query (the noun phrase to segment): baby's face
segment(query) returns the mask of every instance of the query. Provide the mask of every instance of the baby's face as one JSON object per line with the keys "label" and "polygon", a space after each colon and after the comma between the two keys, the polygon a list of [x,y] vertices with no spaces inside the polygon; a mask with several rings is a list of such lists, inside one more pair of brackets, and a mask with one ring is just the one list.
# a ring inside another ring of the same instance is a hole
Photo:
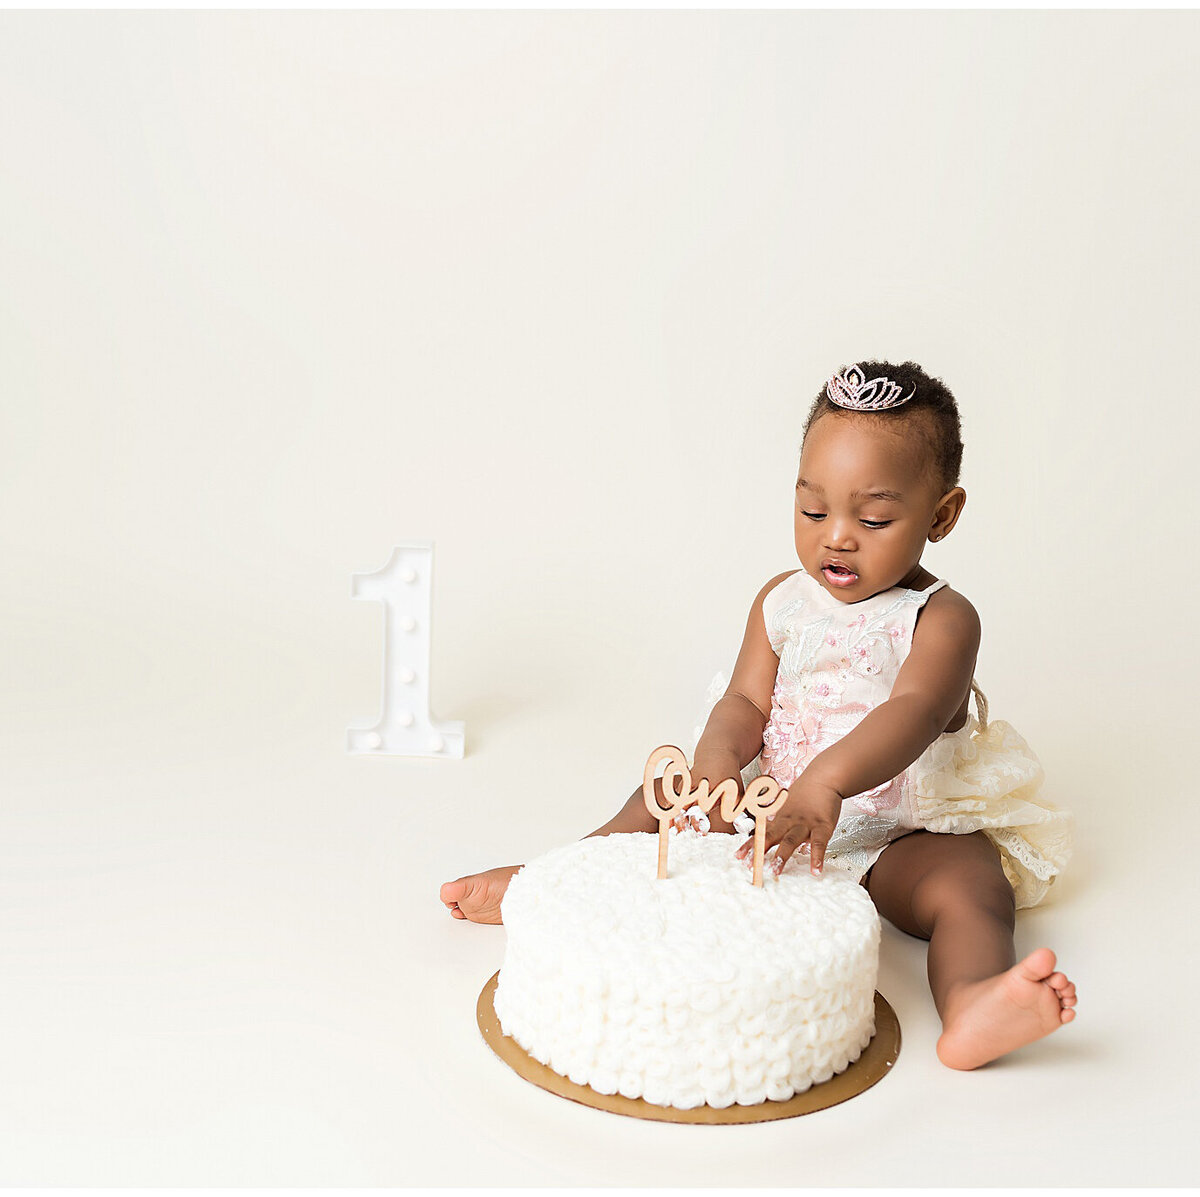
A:
{"label": "baby's face", "polygon": [[941,492],[927,467],[927,448],[922,437],[905,436],[907,421],[892,430],[870,417],[823,416],[811,426],[802,451],[796,491],[795,544],[803,569],[846,604],[859,601],[897,585],[911,585],[920,573],[920,557],[935,520]]}

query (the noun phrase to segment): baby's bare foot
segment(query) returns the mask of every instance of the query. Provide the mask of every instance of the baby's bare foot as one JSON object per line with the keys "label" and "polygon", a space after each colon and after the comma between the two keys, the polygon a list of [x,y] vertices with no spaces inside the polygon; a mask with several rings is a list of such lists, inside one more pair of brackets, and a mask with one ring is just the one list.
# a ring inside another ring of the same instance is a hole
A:
{"label": "baby's bare foot", "polygon": [[956,988],[948,1001],[943,1033],[937,1044],[938,1057],[949,1067],[966,1070],[973,1069],[1052,1032],[1075,1017],[1076,994],[1075,987],[1063,973],[1054,971],[1057,958],[1049,948],[1040,948],[1005,973]]}
{"label": "baby's bare foot", "polygon": [[522,866],[517,865],[500,867],[445,883],[441,886],[440,897],[453,917],[482,923],[501,924],[501,901],[512,877]]}

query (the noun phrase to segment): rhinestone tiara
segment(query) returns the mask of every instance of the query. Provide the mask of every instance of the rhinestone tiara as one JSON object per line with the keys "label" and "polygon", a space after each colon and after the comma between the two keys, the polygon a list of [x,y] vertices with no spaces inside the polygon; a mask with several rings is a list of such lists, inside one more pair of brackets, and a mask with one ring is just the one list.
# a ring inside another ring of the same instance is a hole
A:
{"label": "rhinestone tiara", "polygon": [[827,383],[828,399],[837,406],[858,411],[877,411],[899,406],[911,399],[917,390],[915,384],[908,395],[901,397],[900,385],[882,376],[867,381],[861,369],[856,364],[845,370],[843,374],[831,377]]}

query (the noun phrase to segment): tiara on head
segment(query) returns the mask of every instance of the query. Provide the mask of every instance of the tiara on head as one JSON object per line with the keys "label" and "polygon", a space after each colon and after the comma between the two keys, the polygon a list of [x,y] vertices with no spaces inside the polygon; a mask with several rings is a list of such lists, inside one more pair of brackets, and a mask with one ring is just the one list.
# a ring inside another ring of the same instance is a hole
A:
{"label": "tiara on head", "polygon": [[840,407],[860,411],[874,411],[896,407],[910,400],[915,394],[916,384],[907,396],[900,397],[901,388],[898,384],[882,376],[866,381],[862,370],[856,365],[846,369],[842,375],[835,375],[827,381],[827,390],[830,401]]}

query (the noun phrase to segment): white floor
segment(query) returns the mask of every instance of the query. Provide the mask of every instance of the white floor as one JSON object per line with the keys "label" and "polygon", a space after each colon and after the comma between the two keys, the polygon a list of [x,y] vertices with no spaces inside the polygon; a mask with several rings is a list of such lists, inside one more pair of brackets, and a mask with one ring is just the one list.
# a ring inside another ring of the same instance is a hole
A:
{"label": "white floor", "polygon": [[[375,699],[375,623],[362,621],[341,657],[280,628],[191,613],[186,640],[152,624],[136,652],[132,633],[99,641],[86,622],[25,644],[26,664],[40,656],[42,687],[6,695],[2,926],[0,1182],[29,1185],[1187,1185],[1197,1180],[1187,1139],[1195,1121],[1194,880],[1181,868],[1173,880],[1141,864],[1141,842],[1169,843],[1170,825],[1102,836],[1084,811],[1077,864],[1051,906],[1021,914],[1019,948],[1051,944],[1080,989],[1079,1019],[1053,1038],[973,1075],[950,1072],[934,1059],[937,1021],[923,979],[923,944],[887,929],[880,987],[900,1016],[904,1046],[894,1072],[855,1101],[798,1120],[737,1128],[691,1128],[622,1119],[558,1099],[522,1081],[489,1053],[474,1027],[475,997],[503,959],[504,930],[453,922],[437,901],[437,883],[464,870],[517,859],[589,829],[632,784],[661,695],[571,693],[553,705],[535,676],[512,676],[504,695],[462,682],[442,714],[466,718],[471,752],[462,763],[350,758],[341,750],[345,722],[368,722]],[[570,729],[586,716],[606,752],[569,782]],[[1105,795],[1133,782],[1131,767],[1112,760],[1073,780],[1077,793]],[[105,699],[99,679],[123,669],[123,688]],[[450,654],[448,678],[468,675]]]}

